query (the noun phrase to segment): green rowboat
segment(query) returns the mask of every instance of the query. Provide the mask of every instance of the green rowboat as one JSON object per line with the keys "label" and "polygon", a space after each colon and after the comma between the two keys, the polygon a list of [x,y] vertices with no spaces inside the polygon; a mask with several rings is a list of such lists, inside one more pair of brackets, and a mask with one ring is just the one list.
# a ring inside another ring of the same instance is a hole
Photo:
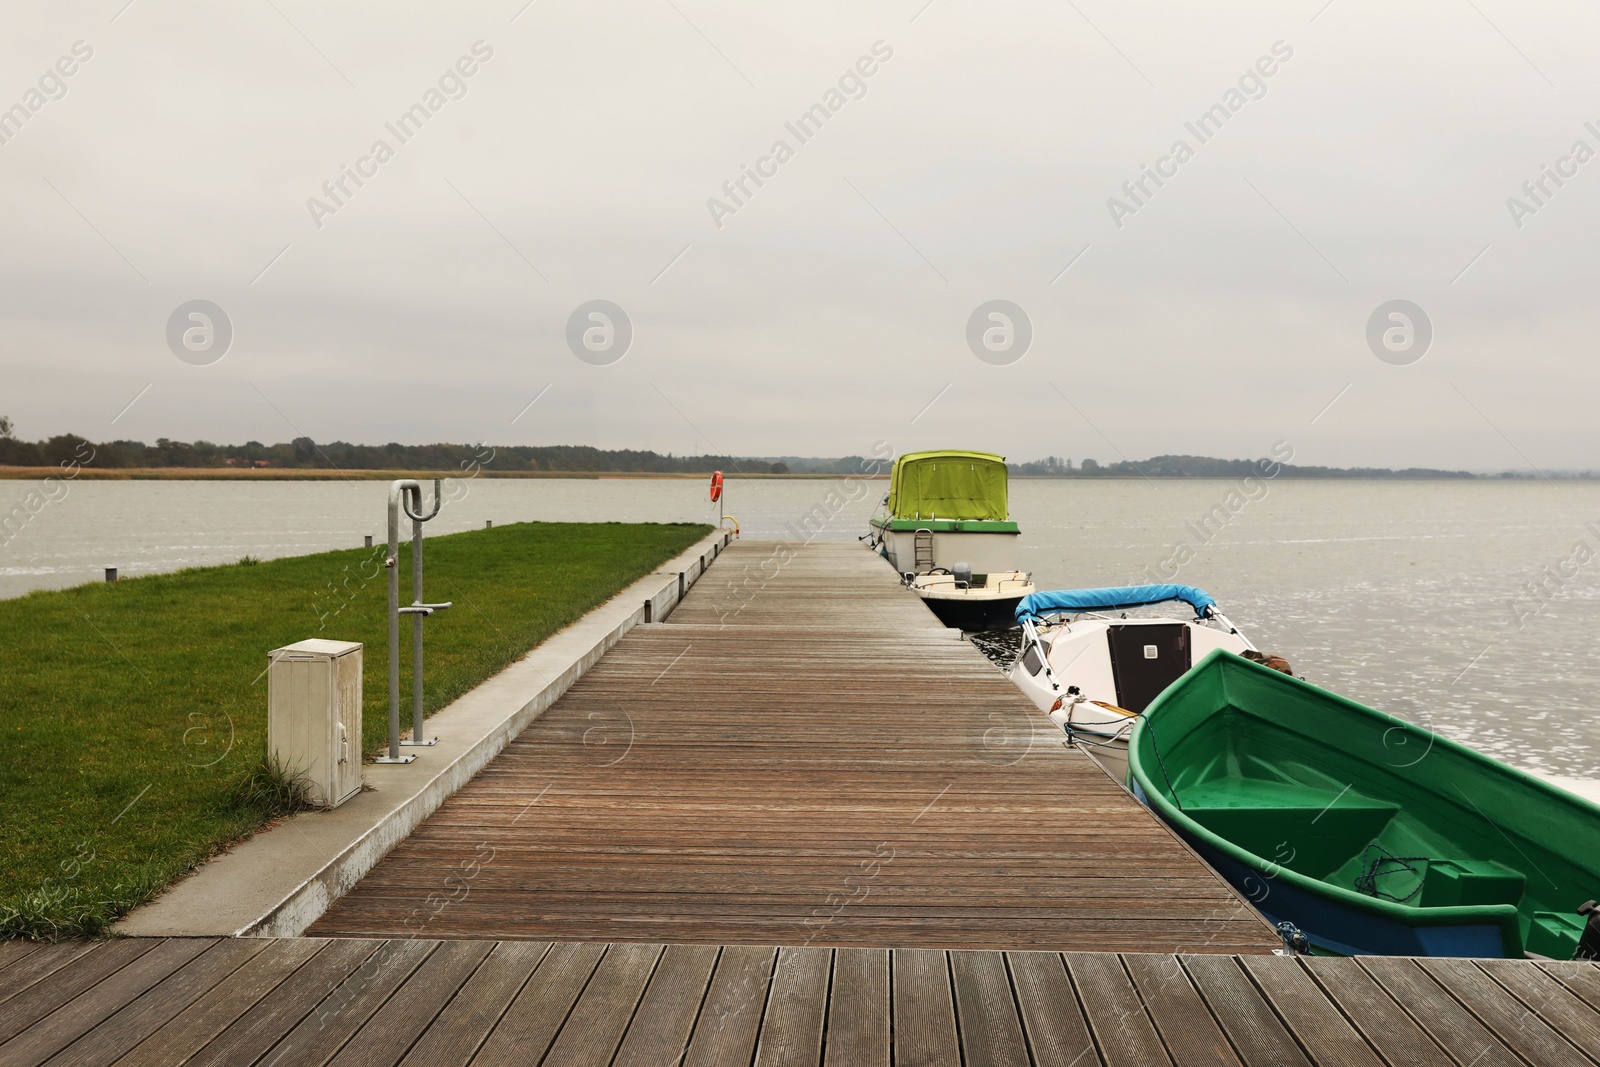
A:
{"label": "green rowboat", "polygon": [[1302,934],[1314,951],[1330,953],[1573,959],[1600,950],[1600,923],[1591,898],[1600,897],[1600,807],[1421,728],[1221,650],[1212,653],[1150,703],[1130,738],[1130,785],[1138,796],[1291,939]]}

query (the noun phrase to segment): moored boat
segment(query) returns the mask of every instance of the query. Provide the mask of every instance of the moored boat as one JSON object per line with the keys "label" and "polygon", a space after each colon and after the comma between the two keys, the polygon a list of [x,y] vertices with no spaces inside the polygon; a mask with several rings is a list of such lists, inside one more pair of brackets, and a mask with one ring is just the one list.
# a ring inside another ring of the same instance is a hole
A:
{"label": "moored boat", "polygon": [[[1128,737],[1139,713],[1204,655],[1217,647],[1242,654],[1255,648],[1222,613],[1211,596],[1197,587],[1170,584],[1036,592],[1018,601],[1014,616],[1022,628],[1022,651],[1007,673],[1011,681],[1120,782],[1126,778]],[[1114,612],[1166,603],[1187,603],[1194,616],[1117,617]]]}
{"label": "moored boat", "polygon": [[971,632],[1011,625],[1016,603],[1035,590],[1029,575],[1016,569],[1015,550],[1021,530],[1008,514],[1008,479],[1004,456],[984,452],[940,450],[904,454],[895,461],[889,490],[878,513],[871,520],[867,544],[881,555],[945,625]]}
{"label": "moored boat", "polygon": [[1320,953],[1587,959],[1600,952],[1600,921],[1592,898],[1600,895],[1600,807],[1427,730],[1221,650],[1213,652],[1151,703],[1132,731],[1129,780],[1135,794],[1287,934]]}

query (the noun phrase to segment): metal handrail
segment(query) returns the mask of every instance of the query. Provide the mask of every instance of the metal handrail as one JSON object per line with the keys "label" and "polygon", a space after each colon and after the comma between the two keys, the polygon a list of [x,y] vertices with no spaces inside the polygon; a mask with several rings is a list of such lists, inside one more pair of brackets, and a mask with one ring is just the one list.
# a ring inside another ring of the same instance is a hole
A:
{"label": "metal handrail", "polygon": [[[914,576],[923,589],[939,585],[953,585],[959,589],[969,588],[969,583],[958,581],[953,574],[940,574],[929,572]],[[993,580],[993,584],[971,587],[999,592],[1008,586],[1026,587],[1033,584],[1031,578],[997,578],[992,571],[987,577]]]}

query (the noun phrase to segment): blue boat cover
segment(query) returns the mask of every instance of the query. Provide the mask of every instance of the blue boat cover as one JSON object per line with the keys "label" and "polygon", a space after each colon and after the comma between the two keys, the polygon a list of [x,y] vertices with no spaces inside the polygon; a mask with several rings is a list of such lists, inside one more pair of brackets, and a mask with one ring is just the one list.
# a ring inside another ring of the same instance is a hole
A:
{"label": "blue boat cover", "polygon": [[1072,612],[1121,609],[1173,601],[1184,601],[1194,609],[1197,617],[1204,617],[1208,609],[1215,606],[1214,598],[1199,588],[1180,584],[1152,584],[1146,585],[1037,592],[1022,598],[1015,609],[1017,621],[1051,612]]}

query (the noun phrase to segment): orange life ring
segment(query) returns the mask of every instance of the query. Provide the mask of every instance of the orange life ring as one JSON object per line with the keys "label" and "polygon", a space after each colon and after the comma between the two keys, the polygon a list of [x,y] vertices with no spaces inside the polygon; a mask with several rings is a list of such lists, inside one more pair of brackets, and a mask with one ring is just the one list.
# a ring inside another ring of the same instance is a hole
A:
{"label": "orange life ring", "polygon": [[711,477],[710,484],[710,500],[715,503],[721,498],[723,486],[723,476],[721,471],[714,471]]}

